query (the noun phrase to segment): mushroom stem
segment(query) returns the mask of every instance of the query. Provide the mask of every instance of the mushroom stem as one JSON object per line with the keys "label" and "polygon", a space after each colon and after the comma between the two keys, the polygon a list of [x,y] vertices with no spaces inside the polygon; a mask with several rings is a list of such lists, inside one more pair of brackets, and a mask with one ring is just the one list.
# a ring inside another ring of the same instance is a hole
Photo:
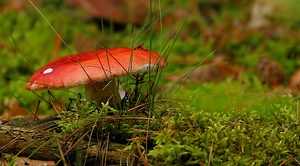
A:
{"label": "mushroom stem", "polygon": [[110,105],[116,107],[117,109],[121,102],[121,98],[119,93],[118,91],[118,87],[115,79],[111,79],[113,80],[107,80],[109,81],[90,83],[85,85],[85,91],[87,99],[96,101],[97,103],[109,101]]}

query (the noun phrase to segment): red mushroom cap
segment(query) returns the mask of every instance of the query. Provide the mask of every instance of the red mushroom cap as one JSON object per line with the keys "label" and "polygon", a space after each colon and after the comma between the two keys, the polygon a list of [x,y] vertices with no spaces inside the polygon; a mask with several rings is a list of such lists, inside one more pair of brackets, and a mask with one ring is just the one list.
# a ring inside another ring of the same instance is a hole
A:
{"label": "red mushroom cap", "polygon": [[52,89],[69,88],[93,82],[100,82],[108,80],[114,78],[124,76],[130,74],[136,74],[146,72],[152,68],[164,68],[167,64],[164,59],[154,52],[149,51],[140,47],[134,49],[128,48],[113,48],[105,49],[73,55],[66,56],[56,60],[39,69],[29,80],[25,89],[34,91],[35,90]]}

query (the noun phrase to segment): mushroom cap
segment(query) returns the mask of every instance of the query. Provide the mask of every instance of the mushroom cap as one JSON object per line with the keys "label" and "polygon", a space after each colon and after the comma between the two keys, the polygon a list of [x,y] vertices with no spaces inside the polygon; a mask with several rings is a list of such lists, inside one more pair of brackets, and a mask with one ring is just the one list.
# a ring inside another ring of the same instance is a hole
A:
{"label": "mushroom cap", "polygon": [[137,74],[147,72],[155,68],[164,68],[167,64],[164,58],[160,57],[157,53],[144,49],[141,46],[136,48],[111,48],[105,49],[73,55],[65,56],[54,61],[39,69],[29,80],[25,89],[34,91],[36,90],[69,88],[93,82],[100,82],[109,80],[113,78],[120,77],[131,74]]}

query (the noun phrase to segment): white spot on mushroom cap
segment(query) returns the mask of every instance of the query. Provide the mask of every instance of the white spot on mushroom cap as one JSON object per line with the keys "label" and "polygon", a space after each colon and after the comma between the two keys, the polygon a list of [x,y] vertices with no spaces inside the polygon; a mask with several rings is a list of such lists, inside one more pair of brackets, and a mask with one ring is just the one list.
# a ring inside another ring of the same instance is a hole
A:
{"label": "white spot on mushroom cap", "polygon": [[52,72],[54,70],[51,68],[46,68],[48,69],[44,70],[43,74],[48,74]]}

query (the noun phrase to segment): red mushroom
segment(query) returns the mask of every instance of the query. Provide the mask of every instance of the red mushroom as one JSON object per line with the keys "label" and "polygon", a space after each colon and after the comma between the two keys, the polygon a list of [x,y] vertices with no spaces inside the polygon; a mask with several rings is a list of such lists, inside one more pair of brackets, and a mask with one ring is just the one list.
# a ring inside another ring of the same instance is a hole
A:
{"label": "red mushroom", "polygon": [[118,104],[121,100],[115,78],[127,75],[132,75],[147,72],[155,68],[164,68],[167,64],[164,59],[154,52],[138,47],[133,49],[129,48],[113,48],[105,49],[73,55],[66,56],[56,60],[39,69],[29,80],[25,89],[33,91],[47,89],[54,89],[71,88],[80,85],[85,85],[86,95],[88,99],[98,102],[104,102],[108,101],[112,104]]}

